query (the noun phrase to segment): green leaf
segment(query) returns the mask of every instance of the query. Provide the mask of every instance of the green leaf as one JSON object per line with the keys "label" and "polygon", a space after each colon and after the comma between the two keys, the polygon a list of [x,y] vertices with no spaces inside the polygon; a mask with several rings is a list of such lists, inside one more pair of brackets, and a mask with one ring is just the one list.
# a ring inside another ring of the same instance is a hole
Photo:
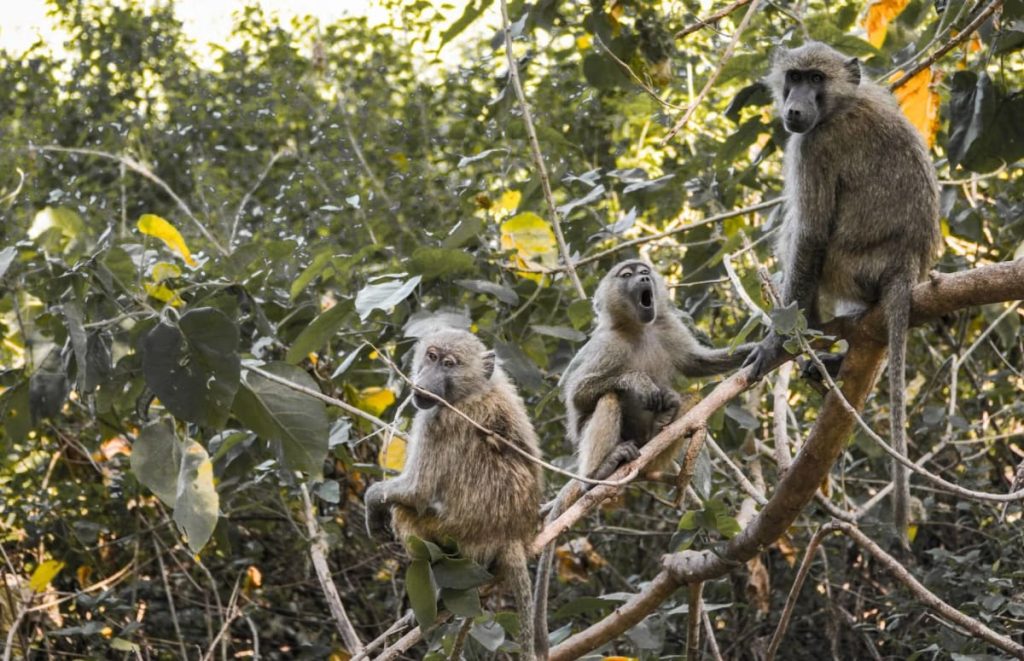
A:
{"label": "green leaf", "polygon": [[139,645],[122,638],[112,638],[110,645],[111,649],[122,652],[129,652],[138,653],[142,650]]}
{"label": "green leaf", "polygon": [[213,484],[213,467],[208,454],[201,444],[189,440],[183,448],[181,463],[177,481],[177,491],[174,509],[174,521],[185,534],[188,546],[194,553],[198,553],[208,541],[217,523],[219,506],[219,497]]}
{"label": "green leaf", "polygon": [[562,339],[573,342],[584,342],[587,338],[586,334],[574,329],[563,326],[531,325],[531,327],[536,333]]}
{"label": "green leaf", "polygon": [[580,299],[572,302],[567,308],[566,312],[573,327],[578,330],[585,328],[589,325],[593,317],[593,308],[591,302],[587,300]]}
{"label": "green leaf", "polygon": [[475,588],[490,581],[493,577],[485,568],[467,558],[442,558],[433,567],[433,571],[436,582],[441,588],[462,589]]}
{"label": "green leaf", "polygon": [[770,314],[775,332],[781,335],[794,335],[802,330],[806,329],[806,322],[796,302],[793,302],[786,306],[774,308]]}
{"label": "green leaf", "polygon": [[61,307],[75,359],[76,369],[76,389],[81,396],[86,394],[86,384],[88,369],[88,339],[84,325],[83,311],[77,301],[72,300],[64,303]]}
{"label": "green leaf", "polygon": [[137,479],[167,505],[173,508],[177,497],[178,477],[178,469],[181,459],[181,451],[168,420],[151,423],[142,429],[133,444],[130,459],[130,467]]}
{"label": "green leaf", "polygon": [[611,90],[629,85],[630,80],[617,63],[602,54],[592,53],[583,58],[583,73],[588,83],[601,90]]}
{"label": "green leaf", "polygon": [[[231,410],[245,426],[270,443],[282,464],[290,470],[301,470],[316,480],[322,476],[323,462],[328,452],[328,419],[324,404],[312,397],[248,371],[242,381]],[[306,372],[294,366],[283,363],[271,363],[262,367],[268,372],[304,387],[319,391],[318,386]]]}
{"label": "green leaf", "polygon": [[456,285],[475,293],[485,294],[494,296],[500,301],[509,305],[517,305],[519,301],[519,297],[517,293],[510,288],[489,281],[464,279],[455,281]]}
{"label": "green leaf", "polygon": [[470,630],[470,636],[489,651],[494,653],[504,642],[506,637],[504,628],[496,621],[490,618],[484,619],[478,618],[474,623]]}
{"label": "green leaf", "polygon": [[461,219],[449,232],[447,236],[441,242],[443,248],[459,248],[469,242],[473,239],[479,237],[483,229],[483,220],[474,216]]}
{"label": "green leaf", "polygon": [[740,115],[743,108],[751,105],[756,106],[763,106],[769,104],[772,100],[769,88],[762,82],[758,81],[741,89],[733,98],[724,112],[725,116],[734,121],[739,121]]}
{"label": "green leaf", "polygon": [[462,15],[440,35],[439,50],[450,41],[459,35],[470,25],[480,17],[486,9],[488,9],[494,0],[473,0],[467,4]]}
{"label": "green leaf", "polygon": [[412,608],[419,626],[424,630],[433,625],[437,615],[436,588],[428,561],[424,559],[416,559],[408,567],[406,573],[406,591]]}
{"label": "green leaf", "polygon": [[335,334],[346,322],[347,314],[350,310],[346,304],[338,303],[319,315],[298,335],[289,348],[285,358],[286,363],[296,364],[305,358],[308,354],[316,351],[325,346]]}
{"label": "green leaf", "polygon": [[17,248],[10,246],[0,250],[0,279],[3,278],[17,254]]}
{"label": "green leaf", "polygon": [[325,249],[316,255],[308,267],[295,280],[292,284],[289,290],[289,296],[293,300],[317,277],[321,274],[330,263],[333,256],[331,249]]}
{"label": "green leaf", "polygon": [[240,358],[238,354],[239,332],[237,325],[222,312],[214,308],[198,308],[183,314],[176,325],[160,322],[143,339],[143,372],[147,384],[168,410],[178,418],[218,429],[223,427],[239,384]]}
{"label": "green leaf", "polygon": [[413,291],[423,278],[417,275],[407,280],[393,279],[377,284],[371,284],[366,286],[357,293],[355,301],[355,307],[360,319],[364,321],[374,309],[389,310],[405,300]]}
{"label": "green leaf", "polygon": [[447,609],[457,616],[466,617],[474,617],[480,615],[482,611],[479,595],[477,588],[459,589],[441,588],[441,599]]}
{"label": "green leaf", "polygon": [[476,270],[473,256],[465,251],[452,249],[431,247],[419,247],[413,252],[409,262],[409,268],[411,272],[419,274],[427,280],[470,273]]}
{"label": "green leaf", "polygon": [[719,149],[715,157],[717,164],[731,164],[743,153],[753,145],[761,134],[770,132],[770,128],[758,115],[742,124],[739,129],[727,138]]}

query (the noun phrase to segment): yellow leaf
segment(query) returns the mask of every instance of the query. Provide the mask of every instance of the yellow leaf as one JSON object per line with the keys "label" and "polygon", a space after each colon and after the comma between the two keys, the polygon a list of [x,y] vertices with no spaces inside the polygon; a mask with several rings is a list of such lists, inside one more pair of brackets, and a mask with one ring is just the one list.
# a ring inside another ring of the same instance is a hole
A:
{"label": "yellow leaf", "polygon": [[181,267],[175,264],[168,262],[157,262],[153,267],[150,274],[154,283],[160,283],[168,279],[173,278],[180,277],[182,273]]}
{"label": "yellow leaf", "polygon": [[[540,262],[543,266],[554,267],[557,263],[556,239],[550,224],[534,212],[523,212],[502,223],[500,240],[502,250],[515,250],[516,254],[512,256],[512,263],[519,267],[528,267],[530,262]],[[542,274],[519,272],[520,276],[541,282]]]}
{"label": "yellow leaf", "polygon": [[378,457],[378,463],[383,468],[400,472],[404,466],[406,454],[406,441],[398,437],[394,437],[382,447]]}
{"label": "yellow leaf", "polygon": [[501,212],[511,213],[515,211],[519,206],[522,196],[521,192],[517,190],[510,190],[504,192],[491,207],[492,212],[499,216]]}
{"label": "yellow leaf", "polygon": [[390,159],[402,173],[408,172],[409,168],[409,159],[403,152],[397,152],[389,156]]}
{"label": "yellow leaf", "polygon": [[38,565],[34,571],[29,581],[29,585],[32,590],[37,593],[43,593],[54,578],[64,566],[64,563],[56,560],[46,560]]}
{"label": "yellow leaf", "polygon": [[591,47],[592,39],[589,34],[585,34],[576,38],[576,45],[579,50],[585,50]]}
{"label": "yellow leaf", "polygon": [[81,588],[83,589],[89,586],[92,569],[86,565],[81,565],[76,571],[76,578]]}
{"label": "yellow leaf", "polygon": [[367,387],[357,393],[355,405],[362,410],[376,416],[381,414],[385,410],[395,401],[395,394],[391,389],[378,387]]}
{"label": "yellow leaf", "polygon": [[639,661],[638,657],[611,656],[606,656],[608,657],[603,657],[602,661]]}
{"label": "yellow leaf", "polygon": [[875,48],[881,47],[885,40],[888,25],[892,19],[899,15],[908,4],[910,0],[876,0],[868,5],[867,13],[862,21],[862,26],[866,29],[867,39]]}
{"label": "yellow leaf", "polygon": [[169,304],[175,307],[181,306],[183,302],[173,290],[162,284],[156,284],[144,283],[144,287],[148,295],[156,299]]}
{"label": "yellow leaf", "polygon": [[[940,101],[939,94],[932,89],[933,76],[932,69],[929,67],[916,74],[902,86],[895,90],[895,94],[903,112],[923,137],[928,147],[932,148],[939,126],[939,107]],[[895,73],[891,80],[901,77],[904,72],[900,71]]]}
{"label": "yellow leaf", "polygon": [[161,217],[154,214],[143,214],[139,219],[137,225],[142,233],[155,237],[163,241],[166,245],[179,253],[188,265],[195,266],[196,262],[192,257],[189,249],[179,231],[170,223]]}

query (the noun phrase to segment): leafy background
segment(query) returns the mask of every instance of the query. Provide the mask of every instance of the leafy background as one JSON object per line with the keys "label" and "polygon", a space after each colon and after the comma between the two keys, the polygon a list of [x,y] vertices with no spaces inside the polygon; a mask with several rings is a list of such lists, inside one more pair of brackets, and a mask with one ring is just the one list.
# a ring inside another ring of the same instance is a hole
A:
{"label": "leafy background", "polygon": [[[366,539],[361,492],[404,460],[402,441],[351,414],[282,385],[273,375],[321,391],[404,429],[411,413],[402,382],[379,352],[404,365],[416,335],[435,320],[471,328],[495,349],[526,399],[548,460],[571,464],[556,380],[591,328],[591,309],[560,272],[551,222],[508,75],[496,1],[476,0],[453,13],[426,2],[385,1],[390,20],[280,21],[240,4],[231,41],[200,64],[169,4],[50,0],[53,21],[70,35],[63,54],[38,43],[25,53],[0,52],[0,335],[0,490],[0,624],[7,653],[76,656],[346,658],[312,569],[301,490],[310,487],[341,598],[363,641],[377,637],[407,606],[403,551]],[[510,4],[515,48],[567,240],[588,293],[614,261],[643,252],[670,280],[677,303],[709,341],[722,345],[757,331],[724,268],[728,253],[744,288],[762,306],[755,265],[770,265],[770,209],[699,222],[779,195],[782,133],[760,83],[771,49],[817,37],[862,58],[868,75],[884,82],[936,51],[987,5],[968,1],[768,2],[751,16],[730,59],[722,58],[745,11],[742,6],[714,25],[674,35],[723,5],[686,1],[567,3]],[[1023,254],[1024,4],[1016,0],[898,91],[905,110],[928,140],[941,179],[945,253],[937,268],[950,272]],[[1024,453],[1021,315],[1015,305],[981,307],[913,332],[909,346],[911,455],[940,448],[927,466],[970,488],[1005,492]],[[655,573],[660,555],[685,543],[707,548],[733,533],[743,494],[722,461],[706,459],[696,485],[703,501],[684,517],[666,486],[640,484],[562,539],[550,610],[557,637],[598,619]],[[985,647],[938,621],[846,541],[835,539],[814,567],[783,648],[789,657],[980,657]],[[913,569],[927,586],[966,612],[1020,638],[1024,617],[1021,509],[967,502],[918,484]],[[828,515],[812,506],[784,539],[731,577],[704,587],[723,655],[759,659],[808,536]],[[716,416],[711,434],[735,461],[773,485],[777,471],[756,452],[772,441],[770,386]],[[858,432],[822,490],[840,507],[862,503],[888,481],[888,459]],[[682,595],[602,651],[646,658],[680,658],[686,620]],[[511,650],[510,602],[493,595],[471,628],[466,657],[489,658]],[[794,379],[790,425],[796,439],[815,418],[820,396]],[[443,625],[411,658],[450,650],[457,627]],[[867,405],[866,419],[884,429],[888,399],[883,382]],[[862,521],[881,542],[889,537],[884,503]],[[677,136],[662,140],[692,103],[692,117]]]}

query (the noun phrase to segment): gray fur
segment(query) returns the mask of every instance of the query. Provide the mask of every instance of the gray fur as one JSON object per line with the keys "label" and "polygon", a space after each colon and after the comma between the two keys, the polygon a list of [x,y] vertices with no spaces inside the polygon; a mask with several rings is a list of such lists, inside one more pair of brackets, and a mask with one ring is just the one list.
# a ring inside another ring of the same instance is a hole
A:
{"label": "gray fur", "polygon": [[[367,526],[372,536],[386,532],[389,509],[392,527],[400,540],[412,535],[437,542],[449,537],[457,542],[464,555],[485,566],[495,564],[499,577],[513,590],[521,627],[522,659],[535,660],[532,603],[526,551],[538,529],[542,479],[540,467],[474,427],[444,405],[421,409],[413,420],[405,468],[399,477],[370,485],[365,494]],[[442,330],[421,339],[415,349],[412,372],[414,383],[428,382],[434,385],[429,389],[485,427],[496,432],[536,458],[540,456],[538,441],[522,400],[480,340],[466,330]],[[455,365],[444,369],[444,379],[434,378],[441,362],[453,360]],[[430,351],[438,360],[427,360]]]}
{"label": "gray fur", "polygon": [[[824,99],[819,100],[817,123],[802,133],[791,135],[785,149],[784,166],[785,217],[775,250],[784,274],[783,303],[798,302],[813,327],[821,323],[823,305],[833,310],[846,304],[861,308],[882,304],[889,328],[890,423],[893,447],[905,455],[905,354],[912,285],[925,279],[942,246],[938,217],[938,187],[934,168],[923,140],[888,91],[854,73],[856,62],[824,44],[810,43],[799,48],[778,52],[768,79],[781,115],[786,116],[785,77],[789,70],[816,70],[825,74]],[[907,545],[909,489],[907,470],[894,461],[894,517],[902,544]],[[783,351],[780,339],[771,333],[751,358],[758,379]]]}
{"label": "gray fur", "polygon": [[[601,281],[594,298],[597,326],[591,337],[572,360],[560,383],[568,411],[568,434],[577,450],[579,472],[589,477],[604,479],[623,463],[636,458],[640,448],[676,418],[681,398],[672,388],[677,375],[696,377],[716,375],[738,367],[756,345],[746,343],[732,351],[705,347],[696,340],[680,318],[661,276],[645,260],[627,260],[614,266]],[[543,658],[547,649],[547,593],[554,547],[553,542],[545,548],[538,563],[535,597],[536,626],[538,651]],[[639,274],[638,269],[645,269],[653,288],[653,319],[646,323],[641,320],[631,291],[632,279],[621,277],[627,269]],[[672,464],[685,439],[680,439],[651,463],[647,471],[663,470]],[[558,496],[547,520],[552,521],[562,513],[569,491],[579,486],[571,482]]]}

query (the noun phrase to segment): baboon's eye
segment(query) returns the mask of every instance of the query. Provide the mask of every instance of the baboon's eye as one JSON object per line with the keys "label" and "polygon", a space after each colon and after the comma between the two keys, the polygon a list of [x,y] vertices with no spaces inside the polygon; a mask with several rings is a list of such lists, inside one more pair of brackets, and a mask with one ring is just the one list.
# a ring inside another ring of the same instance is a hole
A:
{"label": "baboon's eye", "polygon": [[632,277],[633,273],[631,269],[628,268],[621,271],[620,270],[619,277],[626,278]]}
{"label": "baboon's eye", "polygon": [[792,83],[799,83],[801,80],[801,73],[795,70],[787,71],[786,76],[787,80]]}
{"label": "baboon's eye", "polygon": [[810,75],[810,81],[814,84],[821,84],[824,82],[825,78],[823,74],[819,72],[815,72]]}
{"label": "baboon's eye", "polygon": [[452,357],[448,356],[449,357],[445,357],[442,363],[445,368],[452,368],[457,365],[457,361]]}
{"label": "baboon's eye", "polygon": [[437,362],[438,358],[438,356],[436,352],[432,350],[429,350],[426,355],[427,359],[431,362]]}

